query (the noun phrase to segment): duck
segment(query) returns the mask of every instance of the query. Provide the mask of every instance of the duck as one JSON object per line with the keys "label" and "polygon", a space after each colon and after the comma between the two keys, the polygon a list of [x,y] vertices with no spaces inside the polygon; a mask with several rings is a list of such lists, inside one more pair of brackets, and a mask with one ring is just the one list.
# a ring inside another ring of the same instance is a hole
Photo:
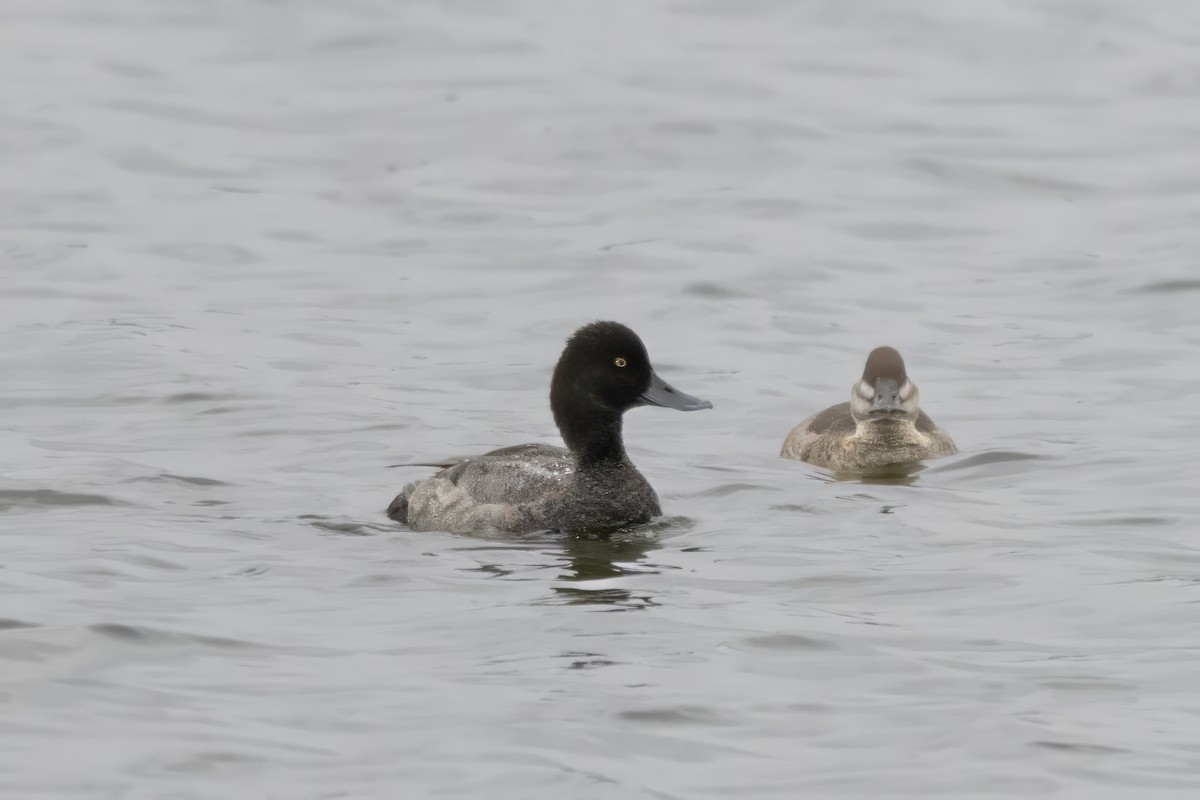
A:
{"label": "duck", "polygon": [[507,447],[458,461],[424,465],[441,467],[434,475],[405,485],[388,507],[387,516],[415,531],[530,533],[538,531],[570,532],[608,530],[645,523],[663,513],[657,494],[626,453],[622,432],[623,414],[636,407],[653,406],[684,411],[711,409],[713,404],[674,388],[655,373],[644,343],[632,329],[616,321],[596,321],[578,328],[568,339],[553,372],[550,387],[550,407],[565,447],[534,443]]}
{"label": "duck", "polygon": [[920,408],[918,387],[909,377],[901,354],[892,346],[875,347],[869,354],[861,377],[851,388],[850,401],[838,404],[805,418],[788,433],[781,449],[780,457],[802,461],[838,472],[866,472],[953,454],[958,451],[953,439]]}

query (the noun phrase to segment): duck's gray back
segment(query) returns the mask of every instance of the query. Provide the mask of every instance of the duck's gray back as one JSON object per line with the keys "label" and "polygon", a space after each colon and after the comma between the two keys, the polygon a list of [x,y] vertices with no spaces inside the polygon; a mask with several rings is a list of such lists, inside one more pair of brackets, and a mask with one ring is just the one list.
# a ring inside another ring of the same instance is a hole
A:
{"label": "duck's gray back", "polygon": [[462,461],[426,479],[405,486],[388,509],[389,516],[415,530],[528,532],[553,529],[568,530],[641,522],[661,513],[656,494],[629,461],[612,469],[579,470],[569,450],[538,443],[505,448]]}
{"label": "duck's gray back", "polygon": [[574,472],[574,461],[568,450],[547,445],[528,444],[504,448],[464,460],[437,473],[429,478],[406,485],[388,509],[388,515],[415,530],[440,530],[466,532],[494,529],[515,531],[538,530],[538,511],[534,507],[566,491],[569,477]]}

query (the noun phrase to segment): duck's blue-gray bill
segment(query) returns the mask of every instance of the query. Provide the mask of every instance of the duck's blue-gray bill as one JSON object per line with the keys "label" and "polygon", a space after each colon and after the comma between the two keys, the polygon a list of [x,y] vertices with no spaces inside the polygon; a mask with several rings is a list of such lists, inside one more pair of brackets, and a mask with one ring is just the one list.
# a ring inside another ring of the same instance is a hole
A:
{"label": "duck's blue-gray bill", "polygon": [[639,396],[639,405],[652,405],[686,411],[709,409],[713,407],[710,402],[690,395],[673,388],[652,371],[650,387]]}
{"label": "duck's blue-gray bill", "polygon": [[899,394],[899,385],[895,379],[881,377],[875,381],[875,394],[870,413],[894,413],[902,410]]}

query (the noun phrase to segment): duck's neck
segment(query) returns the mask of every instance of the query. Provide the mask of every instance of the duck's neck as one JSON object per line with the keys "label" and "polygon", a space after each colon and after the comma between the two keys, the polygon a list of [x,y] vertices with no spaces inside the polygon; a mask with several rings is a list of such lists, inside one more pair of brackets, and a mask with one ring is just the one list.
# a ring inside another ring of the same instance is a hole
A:
{"label": "duck's neck", "polygon": [[569,419],[555,408],[555,419],[565,443],[576,457],[581,468],[624,464],[627,459],[622,436],[622,415],[607,408],[594,407],[586,411],[575,409]]}

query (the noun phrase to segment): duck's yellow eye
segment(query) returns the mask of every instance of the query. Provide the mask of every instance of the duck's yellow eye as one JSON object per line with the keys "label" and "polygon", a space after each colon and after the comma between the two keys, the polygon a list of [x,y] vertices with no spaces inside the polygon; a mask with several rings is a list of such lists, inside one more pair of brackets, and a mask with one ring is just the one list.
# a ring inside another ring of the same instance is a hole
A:
{"label": "duck's yellow eye", "polygon": [[614,361],[615,366],[622,368],[626,366],[628,361],[623,357],[617,357]]}

